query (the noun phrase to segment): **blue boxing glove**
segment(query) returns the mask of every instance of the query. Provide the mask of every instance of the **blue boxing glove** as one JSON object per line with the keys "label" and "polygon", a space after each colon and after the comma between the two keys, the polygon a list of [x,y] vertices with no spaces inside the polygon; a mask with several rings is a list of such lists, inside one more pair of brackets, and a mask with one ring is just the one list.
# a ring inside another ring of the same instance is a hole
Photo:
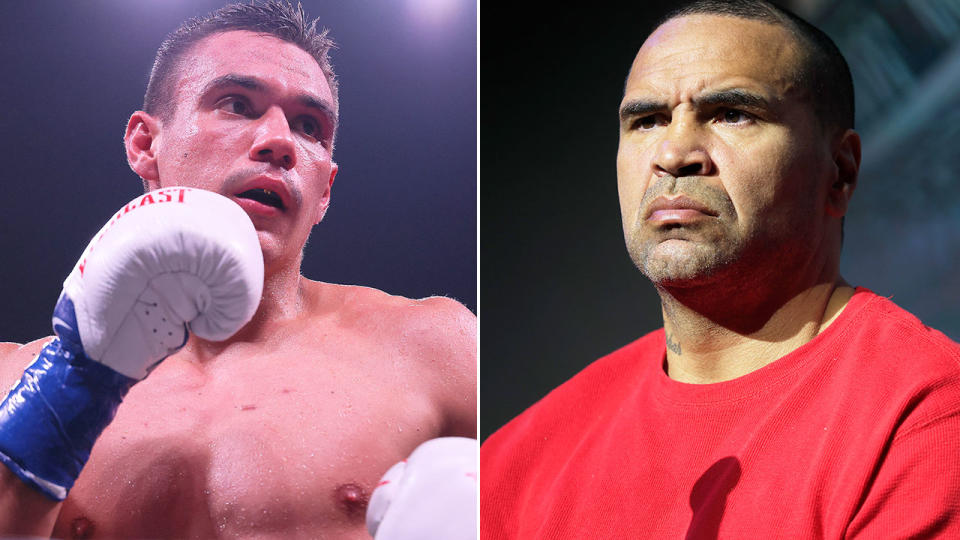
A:
{"label": "blue boxing glove", "polygon": [[0,406],[0,460],[21,479],[54,500],[63,500],[86,462],[94,443],[115,415],[118,406],[133,384],[144,378],[162,360],[185,345],[191,331],[206,340],[226,340],[250,320],[258,307],[263,285],[263,261],[257,233],[246,214],[233,201],[211,192],[187,188],[165,188],[137,197],[117,213],[93,239],[67,279],[53,314],[53,328],[57,337],[47,344]]}

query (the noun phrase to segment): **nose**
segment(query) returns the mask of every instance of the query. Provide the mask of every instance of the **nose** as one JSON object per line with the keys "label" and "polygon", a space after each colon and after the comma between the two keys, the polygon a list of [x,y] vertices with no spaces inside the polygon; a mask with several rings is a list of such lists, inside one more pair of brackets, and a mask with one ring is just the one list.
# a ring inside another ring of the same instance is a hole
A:
{"label": "nose", "polygon": [[675,177],[708,175],[713,172],[714,165],[704,144],[704,137],[703,128],[694,119],[680,118],[670,124],[661,140],[653,157],[652,168],[657,176],[671,175]]}
{"label": "nose", "polygon": [[296,151],[296,144],[285,114],[279,107],[270,107],[258,120],[255,133],[255,139],[250,149],[249,158],[255,161],[268,162],[288,170],[293,168],[297,164]]}

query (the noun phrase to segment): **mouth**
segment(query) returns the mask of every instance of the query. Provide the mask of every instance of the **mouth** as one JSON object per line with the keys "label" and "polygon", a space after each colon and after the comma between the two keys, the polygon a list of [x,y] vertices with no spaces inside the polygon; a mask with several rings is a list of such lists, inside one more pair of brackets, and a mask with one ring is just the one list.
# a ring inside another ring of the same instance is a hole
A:
{"label": "mouth", "polygon": [[275,191],[264,188],[253,188],[237,194],[236,197],[239,199],[247,199],[278,210],[283,211],[287,209],[280,194]]}
{"label": "mouth", "polygon": [[671,199],[661,197],[656,199],[647,209],[644,216],[645,221],[662,224],[682,224],[697,221],[701,219],[720,216],[718,212],[698,201],[685,196],[681,196]]}
{"label": "mouth", "polygon": [[254,188],[237,194],[236,197],[243,199],[249,199],[264,205],[272,207],[282,211],[286,209],[286,208],[280,195],[274,191],[264,188]]}

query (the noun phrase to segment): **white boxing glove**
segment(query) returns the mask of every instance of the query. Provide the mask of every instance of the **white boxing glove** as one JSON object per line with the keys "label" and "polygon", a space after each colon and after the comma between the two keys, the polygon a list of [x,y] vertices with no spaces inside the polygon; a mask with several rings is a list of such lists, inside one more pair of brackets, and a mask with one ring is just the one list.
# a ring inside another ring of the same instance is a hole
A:
{"label": "white boxing glove", "polygon": [[263,259],[256,231],[244,211],[233,201],[208,191],[176,187],[149,192],[126,205],[96,235],[65,282],[54,312],[53,325],[57,337],[46,345],[0,405],[0,461],[25,483],[57,502],[64,499],[80,473],[98,437],[113,418],[127,391],[158,363],[184,345],[191,330],[204,339],[225,340],[251,319],[259,304],[263,283]]}
{"label": "white boxing glove", "polygon": [[477,538],[477,456],[479,445],[477,440],[458,437],[446,437],[430,440],[420,445],[407,460],[396,464],[388,470],[371,496],[366,516],[367,530],[378,540],[473,540]]}
{"label": "white boxing glove", "polygon": [[134,199],[114,216],[93,239],[64,283],[63,295],[72,300],[81,343],[88,357],[134,379],[143,379],[152,367],[184,345],[190,331],[205,339],[219,341],[230,337],[252,318],[260,302],[264,272],[262,254],[257,234],[248,216],[234,201],[215,193],[197,189],[175,187],[156,190]]}

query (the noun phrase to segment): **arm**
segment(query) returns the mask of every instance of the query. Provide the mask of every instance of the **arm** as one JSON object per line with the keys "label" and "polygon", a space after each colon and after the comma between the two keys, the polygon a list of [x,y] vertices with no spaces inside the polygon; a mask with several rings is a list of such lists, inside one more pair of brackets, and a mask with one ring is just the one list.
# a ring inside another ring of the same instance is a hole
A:
{"label": "arm", "polygon": [[366,518],[368,531],[378,540],[427,540],[453,538],[475,538],[477,522],[477,459],[479,444],[476,438],[477,401],[477,318],[459,302],[446,298],[434,297],[419,301],[404,335],[416,335],[419,340],[423,376],[431,381],[430,387],[443,418],[441,437],[424,442],[406,459],[388,470],[371,496]]}
{"label": "arm", "polygon": [[63,502],[50,500],[23,482],[6,467],[0,467],[0,530],[7,534],[20,535],[27,537],[49,537],[52,532]]}
{"label": "arm", "polygon": [[40,347],[5,345],[0,350],[8,353],[0,370],[8,383],[20,378],[0,405],[0,460],[5,466],[0,482],[4,490],[0,498],[0,533],[49,534],[63,501],[86,463],[98,437],[111,421],[126,393],[158,364],[185,344],[189,331],[210,340],[224,340],[250,320],[259,302],[263,279],[263,266],[257,234],[244,212],[231,201],[213,193],[182,188],[152,192],[133,200],[99,231],[67,279],[51,318],[56,336]]}
{"label": "arm", "polygon": [[863,502],[856,511],[844,537],[858,539],[924,538],[960,538],[960,430],[960,411],[952,411],[896,436],[870,482]]}
{"label": "arm", "polygon": [[457,301],[443,297],[433,297],[422,301],[431,307],[428,324],[433,334],[425,339],[425,354],[429,368],[435,370],[438,402],[443,412],[444,424],[441,436],[477,438],[478,374],[478,329],[476,316]]}
{"label": "arm", "polygon": [[[23,482],[5,466],[0,466],[0,530],[10,534],[28,536],[47,537],[51,534],[62,504],[44,496]],[[52,337],[48,337],[22,346],[14,343],[0,343],[0,387],[9,390],[19,378],[25,366],[29,364]]]}

